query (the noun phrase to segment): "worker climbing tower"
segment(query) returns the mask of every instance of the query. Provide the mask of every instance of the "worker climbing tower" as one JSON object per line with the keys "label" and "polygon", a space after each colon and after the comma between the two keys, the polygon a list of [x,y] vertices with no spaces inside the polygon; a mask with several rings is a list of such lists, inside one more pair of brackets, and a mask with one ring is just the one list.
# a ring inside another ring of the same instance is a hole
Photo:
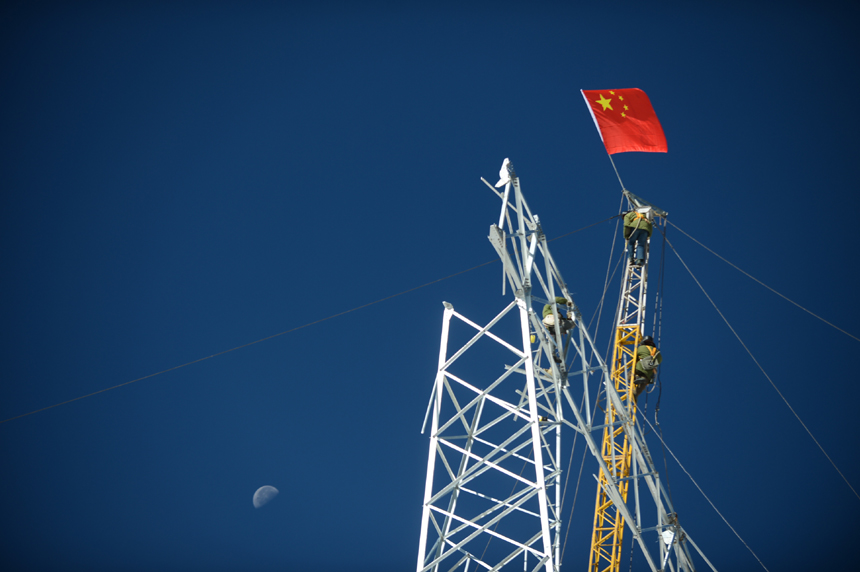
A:
{"label": "worker climbing tower", "polygon": [[[637,350],[643,337],[647,292],[650,237],[643,248],[645,258],[637,258],[632,251],[623,255],[625,261],[618,306],[615,316],[614,340],[611,366],[611,380],[621,408],[611,399],[606,399],[601,456],[610,473],[599,474],[589,568],[589,572],[609,571],[617,572],[619,568],[624,528],[624,515],[611,497],[608,486],[609,482],[617,482],[621,501],[627,501],[631,477],[637,474],[629,432],[616,422],[623,416],[635,424],[637,408],[636,398],[641,390],[634,385]],[[667,213],[625,190],[624,194],[631,213],[649,227],[650,236],[651,218],[657,224],[666,218]],[[670,514],[666,516],[670,521],[674,516]]]}
{"label": "worker climbing tower", "polygon": [[[509,287],[513,298],[499,313],[483,322],[472,321],[445,301],[437,372],[423,426],[430,422],[430,441],[416,572],[487,570],[560,571],[562,542],[562,426],[568,426],[581,435],[598,466],[599,487],[605,494],[604,504],[613,508],[602,521],[612,520],[613,530],[626,525],[652,571],[664,570],[667,563],[678,572],[694,570],[686,546],[693,543],[679,525],[633,413],[629,375],[617,382],[598,352],[549,248],[539,217],[528,206],[512,164],[506,158],[496,188],[484,181],[503,201],[498,223],[490,226],[489,238],[503,265],[503,296]],[[624,279],[632,302],[623,306],[632,314],[644,301],[647,264],[636,270],[628,264]],[[623,352],[635,349],[640,337],[641,316],[623,321],[632,342],[620,344]],[[596,392],[601,396],[604,410],[613,412],[602,424],[593,425],[590,405]],[[643,486],[650,510],[640,510],[640,480]],[[627,506],[627,491],[633,487],[636,506]],[[620,476],[625,457],[630,470]],[[653,519],[647,527],[642,520],[653,513]],[[630,367],[630,353],[622,362]],[[614,439],[607,447],[605,434]],[[597,439],[604,435],[603,449]]]}

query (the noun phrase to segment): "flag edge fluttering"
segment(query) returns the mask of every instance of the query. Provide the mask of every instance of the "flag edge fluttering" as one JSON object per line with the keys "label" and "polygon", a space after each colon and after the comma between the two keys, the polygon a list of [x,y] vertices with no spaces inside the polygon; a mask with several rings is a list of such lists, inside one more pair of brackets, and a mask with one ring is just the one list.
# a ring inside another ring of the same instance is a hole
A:
{"label": "flag edge fluttering", "polygon": [[[662,126],[650,100],[646,92],[639,88],[619,88],[611,90],[589,90],[579,89],[582,95],[603,144],[609,155],[625,152],[657,152],[668,153],[668,144]],[[647,145],[635,134],[623,133],[626,139],[620,143],[616,140],[608,142],[601,127],[593,106],[585,92],[609,92],[634,91],[641,93],[649,107],[650,115],[654,118],[647,123],[652,135],[657,138],[657,145]]]}

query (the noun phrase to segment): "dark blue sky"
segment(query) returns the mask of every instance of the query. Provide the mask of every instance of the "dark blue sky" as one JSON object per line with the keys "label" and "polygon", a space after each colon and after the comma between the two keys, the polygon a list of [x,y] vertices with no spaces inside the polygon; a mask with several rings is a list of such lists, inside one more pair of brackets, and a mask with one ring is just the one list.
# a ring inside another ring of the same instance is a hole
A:
{"label": "dark blue sky", "polygon": [[[831,2],[641,3],[407,3],[45,3],[5,3],[0,14],[0,244],[2,311],[0,418],[6,419],[189,362],[345,311],[494,259],[486,231],[498,216],[498,200],[478,179],[494,180],[505,156],[515,163],[526,197],[551,239],[617,214],[620,188],[578,89],[637,87],[646,90],[665,129],[670,153],[615,155],[625,186],[671,213],[670,220],[743,269],[857,337],[857,177],[858,9]],[[428,440],[419,432],[436,367],[443,299],[477,322],[487,321],[507,304],[497,263],[316,325],[89,398],[0,424],[0,563],[4,570],[306,570],[312,572],[410,570],[415,565]],[[845,569],[857,534],[859,501],[809,437],[676,259],[667,249],[662,347],[665,356],[660,420],[667,442],[726,518],[771,571]],[[732,269],[670,227],[669,238],[781,391],[856,489],[860,488],[860,430],[855,422],[857,341],[809,316]],[[668,476],[682,523],[720,571],[763,569],[671,461]],[[586,317],[598,307],[614,226],[606,223],[551,243],[552,252]],[[586,567],[597,465],[587,462],[563,568]],[[282,491],[269,505],[255,511],[251,495],[264,484]],[[605,319],[597,337],[607,344]]]}

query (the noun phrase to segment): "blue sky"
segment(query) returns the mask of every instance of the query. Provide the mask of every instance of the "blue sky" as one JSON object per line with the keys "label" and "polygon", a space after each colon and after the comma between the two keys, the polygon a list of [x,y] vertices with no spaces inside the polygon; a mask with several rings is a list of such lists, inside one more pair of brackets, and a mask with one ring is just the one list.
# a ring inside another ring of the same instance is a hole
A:
{"label": "blue sky", "polygon": [[[247,344],[494,260],[486,230],[498,215],[498,200],[478,179],[494,179],[505,156],[514,161],[527,198],[551,239],[617,214],[621,191],[578,89],[639,87],[648,93],[667,135],[669,153],[615,155],[626,188],[667,210],[671,221],[734,263],[810,310],[857,336],[855,207],[859,120],[851,106],[858,89],[858,9],[828,2],[596,4],[454,3],[27,3],[5,3],[0,14],[0,135],[2,347],[0,419],[10,418]],[[505,306],[498,262],[395,298],[192,365],[0,425],[0,558],[6,570],[407,570],[415,566],[428,439],[419,433],[436,366],[443,299],[476,321],[487,321]],[[667,442],[707,494],[769,570],[840,569],[857,534],[860,502],[824,457],[677,260],[666,250],[661,422]],[[763,367],[856,490],[860,487],[860,431],[853,419],[858,342],[806,314],[735,271],[670,227],[669,238]],[[750,571],[763,569],[671,460],[669,480],[683,524],[719,570]],[[589,317],[599,302],[614,226],[605,223],[550,244],[578,304]],[[565,569],[586,566],[596,466],[587,464],[564,561]],[[255,511],[251,495],[264,484],[282,491],[269,505]]]}

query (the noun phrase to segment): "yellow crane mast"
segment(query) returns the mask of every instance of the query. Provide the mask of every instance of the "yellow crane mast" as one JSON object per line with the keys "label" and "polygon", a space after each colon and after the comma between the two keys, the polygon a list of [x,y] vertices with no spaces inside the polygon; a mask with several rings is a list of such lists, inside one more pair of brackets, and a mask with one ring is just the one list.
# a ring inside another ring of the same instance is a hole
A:
{"label": "yellow crane mast", "polygon": [[[613,353],[611,365],[611,380],[629,418],[635,423],[636,401],[634,384],[636,359],[636,353],[642,338],[647,290],[648,248],[646,243],[644,250],[644,256],[639,264],[633,262],[633,253],[625,253],[625,267],[616,318]],[[609,496],[607,474],[599,472],[589,566],[588,572],[619,572],[623,534],[625,525],[623,516]],[[623,500],[626,504],[631,474],[631,446],[627,433],[618,421],[619,414],[612,400],[606,399],[606,415],[601,450],[602,457]],[[666,213],[629,192],[624,191],[631,209],[636,209],[647,217],[665,218]]]}

